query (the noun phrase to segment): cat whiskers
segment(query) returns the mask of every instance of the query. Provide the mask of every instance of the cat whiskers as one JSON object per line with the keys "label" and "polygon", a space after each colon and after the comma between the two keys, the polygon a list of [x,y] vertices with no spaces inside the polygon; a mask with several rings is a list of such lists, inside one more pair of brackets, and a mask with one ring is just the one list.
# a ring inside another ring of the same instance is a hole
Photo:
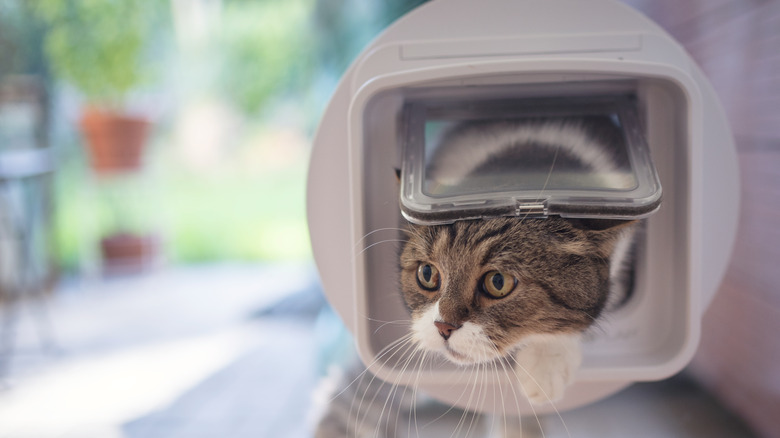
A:
{"label": "cat whiskers", "polygon": [[[509,356],[512,360],[531,380],[539,389],[548,401],[555,412],[557,416],[561,422],[565,430],[568,437],[571,438],[571,435],[567,426],[562,416],[559,411],[556,407],[553,401],[538,382],[517,360],[514,356]],[[544,431],[543,433],[541,422],[533,406],[533,402],[529,404],[537,420],[537,424],[538,424],[544,438]],[[520,381],[519,377],[514,370],[514,367],[511,367],[519,381]],[[526,390],[523,388],[524,392]]]}
{"label": "cat whiskers", "polygon": [[[407,422],[407,436],[411,436],[411,427],[412,421],[414,421],[416,436],[419,437],[420,433],[417,422],[417,404],[419,383],[426,358],[427,359],[430,352],[418,346],[417,351],[421,353],[421,355],[417,369],[417,373],[414,381],[412,384],[412,395]],[[400,409],[398,414],[400,414]]]}
{"label": "cat whiskers", "polygon": [[[398,390],[402,385],[399,384],[400,379],[407,371],[409,366],[413,361],[416,355],[422,352],[422,350],[417,344],[412,344],[405,350],[404,355],[408,352],[409,348],[413,348],[412,352],[407,357],[391,388],[389,393],[383,405],[375,431],[375,436],[377,436],[380,425],[381,426],[384,415],[389,403],[391,410],[395,404],[395,399],[398,394]],[[396,409],[396,422],[395,427],[397,430],[400,413],[400,405]],[[389,412],[385,426],[385,435],[388,436],[388,431],[390,414]],[[406,392],[407,388],[404,387],[403,391]],[[373,405],[374,400],[370,401]]]}
{"label": "cat whiskers", "polygon": [[[364,235],[359,239],[355,243],[353,249],[357,250],[358,247],[370,236],[376,233],[387,231],[391,231],[405,233],[409,235],[410,231],[402,228],[388,227],[386,228],[382,228],[376,229]],[[387,239],[375,242],[365,247],[354,255],[354,257],[360,256],[369,249],[381,244],[386,243],[400,242],[402,243],[407,241],[404,239],[395,238],[393,239]]]}
{"label": "cat whiskers", "polygon": [[417,404],[419,383],[426,358],[428,359],[429,351],[422,349],[422,356],[420,360],[420,364],[417,370],[417,374],[413,386],[412,402],[410,408],[407,436],[411,436],[411,429],[412,419],[413,419],[415,428],[416,436],[420,437],[420,431],[418,425],[417,412]]}
{"label": "cat whiskers", "polygon": [[[451,437],[460,430],[462,426],[465,422],[465,418],[468,412],[468,408],[470,407],[474,392],[475,384],[470,383],[465,386],[471,389],[468,400],[466,402],[466,408],[463,412],[455,428]],[[469,382],[473,376],[475,378],[474,383],[476,383],[476,379],[475,374],[476,373],[475,368],[471,368],[471,374],[469,377]],[[461,396],[464,394],[462,392]]]}
{"label": "cat whiskers", "polygon": [[352,385],[364,376],[369,371],[372,366],[382,359],[382,357],[390,352],[392,348],[398,347],[406,344],[411,341],[411,333],[406,335],[405,335],[389,344],[380,351],[372,363],[368,365],[365,369],[338,393],[331,397],[331,402],[346,391]]}
{"label": "cat whiskers", "polygon": [[[414,349],[405,362],[401,370],[393,383],[393,386],[391,390],[391,395],[385,402],[382,412],[383,414],[389,402],[391,406],[392,406],[396,396],[398,395],[399,389],[402,385],[398,384],[402,375],[406,374],[409,367],[417,354],[421,354],[422,350],[416,345],[414,345]],[[396,428],[397,430],[400,413],[400,406],[396,411]],[[386,425],[385,435],[388,435],[387,424]],[[404,385],[403,390],[405,395],[407,389]],[[381,421],[382,415],[381,414],[380,419]],[[388,418],[389,420],[389,413]]]}
{"label": "cat whiskers", "polygon": [[[411,334],[400,338],[396,340],[382,349],[373,362],[369,365],[356,377],[337,394],[331,398],[331,402],[337,398],[354,385],[358,386],[355,391],[350,404],[346,419],[347,431],[352,430],[354,433],[347,436],[363,436],[359,432],[364,418],[367,414],[362,411],[365,395],[368,391],[376,378],[374,374],[369,372],[376,362],[385,358],[390,359],[400,352],[404,355],[407,350],[411,342]],[[372,377],[367,386],[368,387],[361,388],[368,372]],[[363,393],[359,404],[356,410],[357,393]],[[373,399],[375,399],[382,386],[380,385]]]}
{"label": "cat whiskers", "polygon": [[[509,389],[514,400],[515,410],[513,414],[507,410],[507,406],[502,403],[503,412],[502,412],[504,431],[504,436],[510,436],[509,431],[509,427],[513,425],[508,422],[508,417],[517,421],[517,435],[522,435],[522,417],[520,409],[520,398],[518,394],[520,393],[519,383],[516,377],[514,378],[510,375],[511,367],[505,358],[501,357],[497,362],[496,368],[500,365],[500,367],[510,384]],[[503,395],[503,386],[499,382],[499,386]],[[502,400],[506,400],[506,397],[502,397]]]}
{"label": "cat whiskers", "polygon": [[[494,350],[499,357],[497,361],[501,366],[510,383],[513,397],[515,401],[518,423],[518,429],[522,432],[522,421],[520,413],[520,401],[518,397],[518,389],[515,385],[520,385],[519,378],[505,355],[500,355],[498,348],[494,346]],[[505,432],[507,430],[506,409],[503,403],[504,398],[503,395],[502,385],[498,383],[499,388],[502,394],[502,406],[504,409],[503,416],[504,428]],[[511,370],[514,375],[514,380],[509,373]]]}
{"label": "cat whiskers", "polygon": [[359,252],[355,255],[356,257],[361,255],[368,250],[374,247],[384,243],[389,243],[398,242],[402,243],[406,241],[402,239],[387,239],[377,242],[373,243],[370,245],[364,248]]}
{"label": "cat whiskers", "polygon": [[406,326],[411,327],[412,321],[408,319],[401,320],[387,321],[369,317],[365,315],[360,315],[368,321],[383,323],[373,331],[373,334],[377,334],[381,329],[388,325],[393,325]]}
{"label": "cat whiskers", "polygon": [[[481,374],[482,363],[478,363],[471,367],[471,376],[474,380],[465,386],[472,388],[468,399],[466,402],[466,408],[462,414],[457,424],[452,436],[454,436],[454,433],[460,431],[465,425],[466,419],[470,411],[472,415],[472,417],[469,428],[469,432],[477,414],[477,410],[472,410],[471,407],[479,405],[479,399],[481,396],[482,386],[478,384]],[[474,398],[477,386],[480,390],[475,401]]]}
{"label": "cat whiskers", "polygon": [[[384,348],[377,356],[373,362],[367,366],[365,370],[349,385],[353,385],[359,378],[361,384],[366,375],[375,364],[390,352],[393,352],[386,359],[390,360],[401,351],[401,357],[405,356],[406,354],[414,345],[410,333],[398,339]],[[364,418],[361,420],[361,412],[367,390],[363,392],[360,402],[357,407],[357,411],[355,419],[355,431],[359,430],[362,426]],[[382,379],[379,387],[370,401],[369,406],[373,405],[379,392],[386,382]],[[366,389],[370,388],[377,378],[376,374],[370,372],[371,378]],[[349,413],[348,418],[352,418],[352,414],[354,409],[355,398],[353,397]]]}
{"label": "cat whiskers", "polygon": [[[516,365],[524,372],[525,372],[535,385],[539,386],[539,388],[551,404],[552,401],[537,381],[516,359],[512,358]],[[544,430],[540,419],[538,414],[537,414],[533,403],[529,401],[529,405],[534,416],[536,420],[543,438],[545,438]],[[513,369],[515,376],[520,383],[520,379],[513,367],[510,367]],[[521,383],[521,387],[524,393],[527,392]],[[554,410],[556,408],[553,406]]]}
{"label": "cat whiskers", "polygon": [[[385,356],[391,347],[394,351],[386,360],[389,360],[400,352],[400,357],[406,357],[404,364],[394,383],[385,397],[385,401],[379,415],[375,429],[373,434],[377,435],[385,417],[385,412],[389,406],[396,409],[396,413],[400,414],[400,406],[395,406],[395,399],[398,394],[398,390],[401,386],[398,382],[402,375],[406,373],[410,365],[421,350],[411,339],[411,334],[404,336],[403,342],[397,342],[383,349]],[[357,417],[355,417],[355,431],[360,430],[363,426],[366,415],[360,418],[361,413],[366,394],[377,378],[372,372],[372,377],[364,391],[357,409]],[[368,406],[373,406],[382,388],[387,383],[382,379],[374,395],[368,403]],[[390,415],[389,413],[384,423],[386,430],[390,425]],[[355,398],[353,400],[348,418],[352,418],[352,412],[354,409]],[[375,364],[376,359],[368,368]],[[363,376],[365,379],[365,371]]]}
{"label": "cat whiskers", "polygon": [[[458,404],[468,389],[468,385],[464,385],[464,389],[453,404],[450,404],[450,407],[443,413],[434,419],[423,425],[423,429],[424,429],[440,420],[446,416],[455,409],[455,405]],[[461,382],[460,378],[456,383],[455,381],[455,386],[459,385]],[[473,369],[472,372],[473,375]]]}
{"label": "cat whiskers", "polygon": [[[498,388],[502,407],[501,414],[503,420],[504,432],[505,437],[506,435],[507,426],[506,419],[506,410],[505,399],[503,389],[503,385],[499,381],[500,377],[497,363],[501,363],[501,359],[500,355],[498,360],[492,362],[496,385]],[[499,355],[498,349],[493,345],[491,346],[495,355]],[[517,397],[515,389],[514,391],[514,386],[510,383],[512,387],[516,402],[517,402]],[[518,402],[517,407],[519,413],[519,404]],[[506,370],[504,367],[504,371],[506,375]],[[494,398],[495,396],[495,390],[494,392]]]}
{"label": "cat whiskers", "polygon": [[[475,407],[478,407],[484,404],[487,394],[486,385],[486,381],[488,377],[488,368],[491,363],[484,361],[484,357],[479,357],[480,362],[478,366],[478,373],[480,376],[479,390],[478,393]],[[479,410],[475,409],[472,414],[471,420],[465,436],[469,436],[471,430],[477,417]]]}
{"label": "cat whiskers", "polygon": [[362,236],[355,244],[354,247],[356,248],[368,237],[376,233],[386,231],[397,231],[405,233],[411,233],[408,229],[399,228],[395,227],[388,227],[384,228],[379,228],[371,231]]}

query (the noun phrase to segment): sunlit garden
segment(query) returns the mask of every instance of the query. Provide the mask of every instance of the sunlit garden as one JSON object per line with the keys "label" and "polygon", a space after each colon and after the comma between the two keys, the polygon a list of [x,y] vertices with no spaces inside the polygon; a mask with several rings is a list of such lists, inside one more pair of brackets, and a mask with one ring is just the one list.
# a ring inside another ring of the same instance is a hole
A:
{"label": "sunlit garden", "polygon": [[[58,269],[76,273],[107,263],[111,253],[129,257],[134,248],[145,248],[143,256],[158,263],[197,263],[224,260],[259,261],[308,259],[309,249],[305,215],[305,182],[309,145],[321,112],[342,72],[359,49],[387,24],[420,1],[372,2],[341,0],[191,0],[115,1],[1,0],[0,5],[0,77],[9,84],[21,76],[36,84],[40,101],[35,107],[42,115],[31,122],[40,141],[35,147],[51,147],[55,158],[52,189],[53,251]],[[87,121],[106,114],[132,118],[143,124],[142,141],[134,163],[105,164],[89,141],[104,135],[87,126]],[[0,151],[15,146],[3,143]]]}

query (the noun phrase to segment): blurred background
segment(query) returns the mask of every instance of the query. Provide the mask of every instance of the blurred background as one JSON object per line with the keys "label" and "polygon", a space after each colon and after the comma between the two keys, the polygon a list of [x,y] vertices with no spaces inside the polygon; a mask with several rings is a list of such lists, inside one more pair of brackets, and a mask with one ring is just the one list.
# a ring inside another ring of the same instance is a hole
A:
{"label": "blurred background", "polygon": [[[425,0],[0,0],[0,437],[307,437],[313,387],[330,365],[351,358],[350,341],[322,298],[310,252],[305,214],[305,180],[311,140],[321,114],[342,73],[365,44],[391,22]],[[592,420],[626,405],[619,400],[563,416],[574,436],[778,436],[780,404],[780,345],[773,337],[780,329],[777,217],[780,213],[779,145],[780,89],[780,2],[747,0],[627,0],[677,37],[710,77],[729,115],[738,145],[743,186],[742,217],[734,259],[706,320],[701,351],[684,376],[658,384],[640,384],[627,396],[634,408],[624,429],[614,426],[608,433]],[[647,435],[635,434],[638,423],[649,429]]]}

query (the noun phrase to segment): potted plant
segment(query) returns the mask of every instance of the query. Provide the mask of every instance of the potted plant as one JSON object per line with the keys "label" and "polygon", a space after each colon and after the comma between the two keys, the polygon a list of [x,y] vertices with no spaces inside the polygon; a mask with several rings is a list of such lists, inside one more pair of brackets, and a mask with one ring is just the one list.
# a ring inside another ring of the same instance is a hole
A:
{"label": "potted plant", "polygon": [[152,30],[156,2],[140,2],[128,0],[80,0],[65,2],[58,0],[38,0],[36,12],[47,26],[44,47],[52,73],[80,91],[86,100],[80,122],[92,168],[98,173],[106,173],[137,170],[142,164],[149,123],[144,117],[129,114],[123,109],[128,93],[146,79],[143,60],[147,39]]}
{"label": "potted plant", "polygon": [[129,274],[142,272],[155,265],[159,257],[161,240],[155,228],[149,212],[151,186],[147,181],[141,181],[130,173],[124,172],[115,174],[110,178],[102,178],[96,192],[99,209],[95,212],[98,220],[96,224],[101,233],[99,248],[104,274]]}
{"label": "potted plant", "polygon": [[[149,63],[144,63],[150,37],[154,32],[164,2],[157,0],[139,2],[135,0],[38,0],[35,4],[37,15],[45,25],[44,49],[52,73],[78,90],[83,96],[85,101],[79,123],[91,169],[99,176],[97,186],[110,186],[112,177],[124,179],[142,168],[150,123],[145,117],[127,112],[126,107],[129,94],[148,79]],[[104,268],[110,269],[115,265],[130,266],[134,264],[142,266],[152,259],[157,247],[154,233],[135,230],[121,224],[122,214],[116,205],[107,207],[116,209],[119,225],[114,226],[101,237],[100,245]],[[132,201],[119,199],[119,203]]]}

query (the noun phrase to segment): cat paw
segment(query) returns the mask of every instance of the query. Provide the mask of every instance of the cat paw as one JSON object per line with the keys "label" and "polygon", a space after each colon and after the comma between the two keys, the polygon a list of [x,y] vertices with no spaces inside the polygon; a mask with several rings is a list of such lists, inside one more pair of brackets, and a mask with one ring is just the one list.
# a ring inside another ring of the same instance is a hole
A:
{"label": "cat paw", "polygon": [[559,335],[553,338],[549,338],[542,341],[530,343],[516,353],[516,371],[523,389],[529,401],[533,404],[543,404],[558,401],[563,397],[566,389],[572,382],[581,362],[581,349],[578,336],[570,335]]}

